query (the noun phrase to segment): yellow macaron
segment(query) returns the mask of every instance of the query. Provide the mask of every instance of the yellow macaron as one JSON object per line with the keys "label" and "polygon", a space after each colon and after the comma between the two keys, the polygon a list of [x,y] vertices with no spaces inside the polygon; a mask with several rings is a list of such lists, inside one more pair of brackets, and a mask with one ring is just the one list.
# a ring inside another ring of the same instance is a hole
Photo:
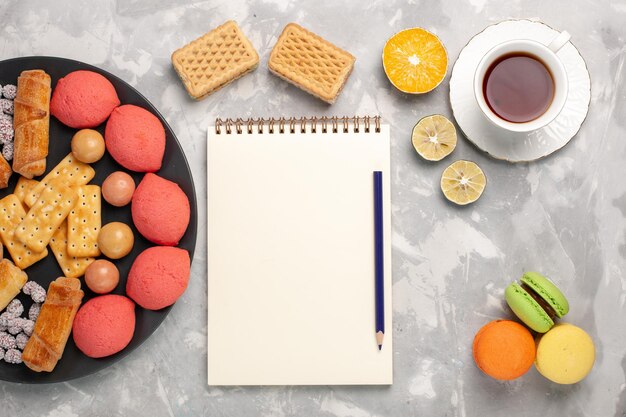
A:
{"label": "yellow macaron", "polygon": [[535,362],[536,369],[547,379],[560,384],[574,384],[585,378],[592,369],[595,359],[595,349],[592,339],[585,331],[578,327],[567,323],[562,323],[556,325],[546,333],[537,339],[537,348]]}

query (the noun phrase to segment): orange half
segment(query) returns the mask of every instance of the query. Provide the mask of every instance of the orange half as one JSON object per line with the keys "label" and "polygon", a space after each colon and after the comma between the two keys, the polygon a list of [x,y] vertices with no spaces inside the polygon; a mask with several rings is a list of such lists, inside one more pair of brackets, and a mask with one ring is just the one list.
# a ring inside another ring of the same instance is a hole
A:
{"label": "orange half", "polygon": [[391,83],[402,92],[413,94],[420,94],[430,92],[441,83],[447,73],[447,52],[439,38],[427,30],[420,28],[411,28],[399,32],[390,38],[384,46],[382,59],[385,72]]}

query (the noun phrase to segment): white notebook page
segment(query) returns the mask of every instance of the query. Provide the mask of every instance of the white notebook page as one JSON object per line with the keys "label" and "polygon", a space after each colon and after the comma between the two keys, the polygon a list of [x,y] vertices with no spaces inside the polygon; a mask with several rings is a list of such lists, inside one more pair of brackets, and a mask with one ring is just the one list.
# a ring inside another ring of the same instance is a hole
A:
{"label": "white notebook page", "polygon": [[[392,384],[392,351],[390,177],[390,150],[389,125],[381,125],[381,132],[339,133],[305,133],[263,134],[243,132],[217,135],[213,126],[208,128],[208,385],[303,385]],[[383,348],[379,352],[375,339],[373,171],[383,171],[384,218],[385,336]]]}

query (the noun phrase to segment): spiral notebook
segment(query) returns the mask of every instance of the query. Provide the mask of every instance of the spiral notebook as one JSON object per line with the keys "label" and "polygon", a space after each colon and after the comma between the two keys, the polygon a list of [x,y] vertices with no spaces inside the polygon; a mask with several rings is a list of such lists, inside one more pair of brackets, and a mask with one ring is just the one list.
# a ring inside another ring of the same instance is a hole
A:
{"label": "spiral notebook", "polygon": [[[208,385],[346,385],[391,384],[393,347],[391,294],[390,145],[389,125],[381,124],[380,118],[355,118],[219,120],[208,129],[207,160],[208,172]],[[374,217],[372,175],[375,170],[383,172],[383,194],[385,335],[380,352],[375,340]]]}

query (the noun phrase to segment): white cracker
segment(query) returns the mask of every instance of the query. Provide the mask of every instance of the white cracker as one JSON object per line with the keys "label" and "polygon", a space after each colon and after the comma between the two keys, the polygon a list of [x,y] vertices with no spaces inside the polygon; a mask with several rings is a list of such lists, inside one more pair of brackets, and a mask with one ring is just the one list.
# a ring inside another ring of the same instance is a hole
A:
{"label": "white cracker", "polygon": [[26,215],[26,218],[20,223],[15,231],[15,236],[32,250],[37,252],[45,250],[52,236],[60,225],[66,218],[77,201],[77,196],[76,191],[56,180],[46,186],[39,197]]}
{"label": "white cracker", "polygon": [[20,269],[25,269],[40,260],[46,257],[48,253],[47,249],[37,252],[32,250],[14,236],[15,229],[23,220],[26,215],[26,213],[19,200],[14,194],[11,194],[0,200],[0,216],[3,220],[0,224],[0,237],[14,262]]}
{"label": "white cracker", "polygon": [[77,257],[90,257],[99,256],[100,252],[97,241],[101,226],[101,191],[99,186],[95,185],[85,185],[72,188],[78,193],[78,200],[68,216],[67,222],[68,224],[68,244],[67,251],[69,255]]}
{"label": "white cracker", "polygon": [[70,187],[80,185],[86,185],[95,175],[95,170],[89,165],[81,162],[75,159],[71,152],[54,168],[41,180],[39,184],[30,191],[24,200],[25,204],[29,207],[33,206],[46,185],[52,181],[58,179],[65,185]]}
{"label": "white cracker", "polygon": [[67,240],[67,220],[60,225],[50,241],[49,245],[65,277],[72,278],[77,278],[83,276],[87,267],[96,259],[89,257],[75,257],[68,254],[67,249],[68,245]]}
{"label": "white cracker", "polygon": [[33,190],[33,188],[39,184],[39,181],[31,179],[26,178],[21,175],[14,190],[14,193],[21,202],[24,207],[25,211],[28,211],[29,206],[25,204],[24,200],[29,193]]}

